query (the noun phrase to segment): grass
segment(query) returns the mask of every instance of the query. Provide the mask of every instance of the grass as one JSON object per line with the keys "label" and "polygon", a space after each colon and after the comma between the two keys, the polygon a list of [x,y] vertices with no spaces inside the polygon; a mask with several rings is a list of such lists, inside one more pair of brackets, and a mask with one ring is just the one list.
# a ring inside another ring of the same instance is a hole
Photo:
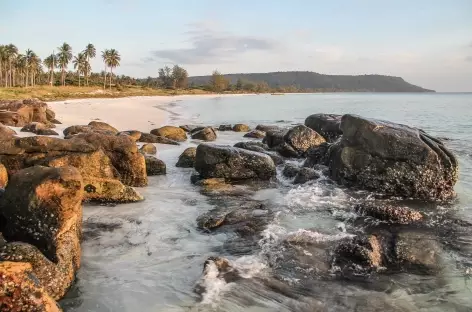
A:
{"label": "grass", "polygon": [[104,89],[96,86],[85,87],[71,86],[58,87],[56,86],[36,86],[34,87],[30,87],[0,88],[0,100],[16,100],[32,98],[36,98],[43,101],[55,101],[71,99],[94,98],[115,98],[137,96],[161,96],[184,95],[210,94],[210,92],[197,89],[179,90],[155,89],[147,88],[143,87],[129,86],[122,87],[103,90]]}

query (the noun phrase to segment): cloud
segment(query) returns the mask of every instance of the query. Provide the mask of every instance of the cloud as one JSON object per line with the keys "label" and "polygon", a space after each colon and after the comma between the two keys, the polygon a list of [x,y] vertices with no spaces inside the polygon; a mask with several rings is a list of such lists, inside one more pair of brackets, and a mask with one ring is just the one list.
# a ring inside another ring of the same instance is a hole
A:
{"label": "cloud", "polygon": [[472,56],[467,56],[465,59],[465,61],[470,62],[472,62]]}
{"label": "cloud", "polygon": [[185,41],[191,46],[186,48],[164,49],[151,51],[151,57],[144,58],[143,61],[150,62],[158,59],[165,60],[175,63],[187,65],[190,64],[216,64],[231,61],[234,57],[246,52],[261,51],[271,51],[275,50],[280,46],[278,42],[274,40],[246,35],[239,35],[229,32],[220,30],[217,23],[195,23],[189,24],[189,30],[184,33],[189,38]]}

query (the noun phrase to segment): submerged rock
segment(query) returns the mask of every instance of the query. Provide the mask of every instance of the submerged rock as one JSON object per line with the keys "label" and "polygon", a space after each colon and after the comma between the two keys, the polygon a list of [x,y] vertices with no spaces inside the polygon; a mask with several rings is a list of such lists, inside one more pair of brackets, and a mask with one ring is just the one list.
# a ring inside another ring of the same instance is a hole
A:
{"label": "submerged rock", "polygon": [[366,202],[355,206],[355,210],[362,215],[367,216],[373,217],[380,220],[400,224],[408,224],[419,221],[423,220],[423,215],[419,212],[411,209],[407,207],[394,206],[388,204]]}
{"label": "submerged rock", "polygon": [[232,131],[233,129],[232,125],[228,124],[224,125],[220,125],[218,128],[218,131]]}
{"label": "submerged rock", "polygon": [[184,151],[179,157],[176,167],[187,168],[193,168],[195,164],[196,150],[198,150],[194,147],[190,147],[184,150]]}
{"label": "submerged rock", "polygon": [[250,127],[244,124],[235,124],[232,129],[233,131],[238,132],[248,132],[250,131]]}
{"label": "submerged rock", "polygon": [[272,125],[263,125],[259,124],[261,125],[257,125],[255,129],[260,131],[264,132],[273,131],[271,132],[283,130],[281,127]]}
{"label": "submerged rock", "polygon": [[146,143],[156,143],[172,145],[181,145],[177,141],[167,138],[148,133],[141,133],[141,135],[137,142]]}
{"label": "submerged rock", "polygon": [[283,175],[284,176],[288,178],[294,178],[299,173],[300,169],[297,165],[290,163],[289,163],[285,165],[285,166],[282,173]]}
{"label": "submerged rock", "polygon": [[295,178],[293,183],[296,184],[303,184],[309,181],[318,179],[321,177],[320,176],[314,169],[310,168],[302,167],[304,168],[300,168]]}
{"label": "submerged rock", "polygon": [[157,153],[157,149],[155,145],[151,143],[145,143],[139,150],[145,154],[149,154],[154,155]]}
{"label": "submerged rock", "polygon": [[151,176],[160,175],[165,175],[166,173],[166,166],[164,162],[163,161],[152,156],[146,156],[145,159],[147,175]]}
{"label": "submerged rock", "polygon": [[398,234],[396,237],[395,253],[400,266],[402,268],[420,273],[434,273],[440,270],[442,266],[441,257],[442,249],[436,238],[428,234],[410,231],[406,231]]}
{"label": "submerged rock", "polygon": [[173,140],[179,142],[183,142],[187,140],[187,136],[184,130],[178,127],[170,126],[165,126],[160,128],[152,130],[151,129],[151,134],[158,136],[159,136]]}
{"label": "submerged rock", "polygon": [[192,132],[192,136],[191,134],[192,139],[195,139],[205,141],[215,141],[217,138],[217,136],[213,128],[209,127],[206,127],[196,132]]}
{"label": "submerged rock", "polygon": [[195,168],[203,178],[224,178],[230,180],[256,179],[267,180],[275,177],[276,171],[274,162],[269,156],[264,154],[233,147],[207,144],[200,144],[197,148],[196,155]]}
{"label": "submerged rock", "polygon": [[390,196],[409,197],[430,200],[444,200],[452,198],[455,194],[453,189],[458,177],[458,164],[454,155],[438,140],[415,128],[378,120],[368,119],[353,115],[343,115],[341,123],[341,128],[343,132],[342,138],[329,148],[328,161],[332,178],[339,183],[348,186],[353,186],[372,191],[383,193]]}
{"label": "submerged rock", "polygon": [[318,133],[322,136],[329,142],[333,142],[337,140],[343,133],[340,127],[342,115],[330,114],[314,114],[306,118],[305,122],[305,126],[309,127]]}

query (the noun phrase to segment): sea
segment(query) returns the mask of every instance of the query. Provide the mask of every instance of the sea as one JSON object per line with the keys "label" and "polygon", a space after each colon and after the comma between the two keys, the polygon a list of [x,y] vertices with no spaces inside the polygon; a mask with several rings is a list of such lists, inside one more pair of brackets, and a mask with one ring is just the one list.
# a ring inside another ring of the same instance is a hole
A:
{"label": "sea", "polygon": [[[194,169],[176,168],[175,163],[184,149],[201,143],[190,139],[179,146],[158,145],[158,157],[167,164],[167,176],[149,177],[149,186],[137,189],[147,199],[143,202],[113,206],[84,205],[84,239],[82,245],[82,264],[75,284],[60,304],[67,312],[106,312],[129,311],[135,312],[220,311],[236,312],[293,311],[472,311],[472,237],[468,228],[472,221],[472,94],[462,93],[325,93],[320,94],[252,95],[179,98],[165,105],[156,105],[156,110],[167,115],[167,124],[217,126],[221,124],[245,123],[252,127],[263,124],[287,127],[304,123],[305,118],[314,113],[354,114],[405,124],[422,129],[432,135],[441,138],[459,160],[459,180],[455,188],[458,197],[449,203],[415,203],[415,207],[431,216],[430,228],[441,227],[445,220],[455,220],[461,224],[461,231],[441,231],[437,239],[441,245],[442,270],[437,274],[404,271],[345,279],[334,274],[329,278],[316,277],[311,268],[298,266],[292,262],[284,262],[283,241],[293,237],[334,245],[338,240],[355,235],[355,213],[349,209],[354,198],[370,194],[355,194],[335,184],[316,181],[296,186],[281,174],[283,167],[278,168],[277,182],[249,193],[250,199],[264,201],[274,212],[273,217],[264,228],[255,244],[234,247],[235,234],[223,231],[211,233],[197,229],[197,218],[218,205],[189,181]],[[226,281],[213,272],[203,275],[204,261],[213,256],[226,257],[243,277],[235,281]],[[218,132],[217,144],[230,145],[247,140],[242,133]],[[308,251],[304,251],[307,258],[315,262],[317,258]],[[196,285],[204,285],[204,292],[196,292]]]}

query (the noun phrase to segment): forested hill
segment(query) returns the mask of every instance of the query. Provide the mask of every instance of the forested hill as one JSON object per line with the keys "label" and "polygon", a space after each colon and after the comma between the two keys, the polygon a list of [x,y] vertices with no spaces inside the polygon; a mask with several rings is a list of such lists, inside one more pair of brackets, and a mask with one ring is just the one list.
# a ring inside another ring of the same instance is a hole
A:
{"label": "forested hill", "polygon": [[[435,92],[432,90],[425,89],[407,82],[400,77],[377,75],[360,75],[356,76],[346,75],[327,75],[304,71],[292,71],[290,72],[249,73],[241,74],[232,74],[224,75],[225,78],[229,80],[231,84],[237,84],[238,79],[243,83],[249,82],[254,83],[266,82],[270,87],[275,89],[280,88],[282,92],[284,88],[291,86],[300,90],[313,91],[354,91],[377,92]],[[204,85],[209,83],[211,76],[195,76],[189,78],[189,83],[193,85]]]}

